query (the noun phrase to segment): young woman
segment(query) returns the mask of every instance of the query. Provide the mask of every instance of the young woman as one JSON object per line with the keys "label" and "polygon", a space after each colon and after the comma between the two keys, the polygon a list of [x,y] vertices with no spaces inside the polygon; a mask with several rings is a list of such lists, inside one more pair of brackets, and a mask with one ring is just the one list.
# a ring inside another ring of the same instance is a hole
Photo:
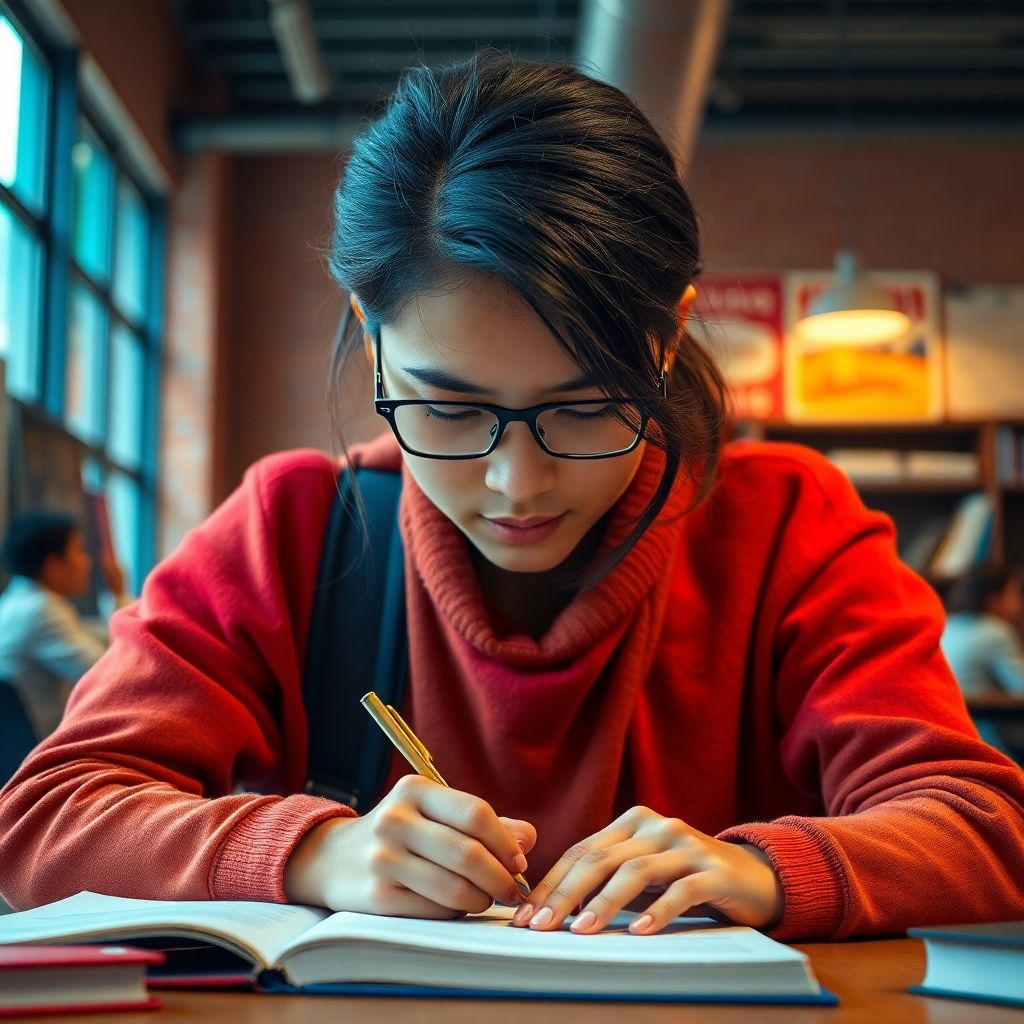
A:
{"label": "young woman", "polygon": [[846,480],[817,455],[796,446],[721,445],[722,383],[706,354],[684,329],[700,267],[696,217],[667,148],[623,94],[570,69],[487,53],[466,64],[408,73],[384,114],[356,141],[337,195],[330,267],[358,311],[344,339],[374,361],[377,407],[392,428],[380,441],[351,451],[349,464],[400,470],[411,676],[402,713],[438,759],[451,790],[413,776],[395,759],[384,798],[364,815],[301,791],[307,748],[300,678],[321,547],[339,464],[315,451],[281,454],[256,464],[237,492],[152,573],[139,603],[115,619],[113,648],[78,686],[59,732],[35,751],[0,799],[0,892],[19,908],[84,889],[144,898],[289,900],[393,915],[447,916],[518,898],[512,873],[528,869],[534,892],[517,910],[517,925],[553,930],[582,905],[573,929],[597,933],[621,906],[647,900],[632,930],[650,934],[695,905],[788,939],[894,933],[912,924],[1024,917],[1024,775],[977,738],[938,646],[943,613],[932,591],[897,560],[890,521],[865,509]]}

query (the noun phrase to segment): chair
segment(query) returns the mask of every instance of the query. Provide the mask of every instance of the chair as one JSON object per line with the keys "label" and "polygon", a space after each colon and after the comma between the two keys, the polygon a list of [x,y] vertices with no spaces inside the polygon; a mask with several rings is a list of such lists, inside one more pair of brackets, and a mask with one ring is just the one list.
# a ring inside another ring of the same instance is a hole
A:
{"label": "chair", "polygon": [[24,759],[37,743],[31,724],[18,693],[10,683],[0,680],[0,786],[6,783],[15,773]]}

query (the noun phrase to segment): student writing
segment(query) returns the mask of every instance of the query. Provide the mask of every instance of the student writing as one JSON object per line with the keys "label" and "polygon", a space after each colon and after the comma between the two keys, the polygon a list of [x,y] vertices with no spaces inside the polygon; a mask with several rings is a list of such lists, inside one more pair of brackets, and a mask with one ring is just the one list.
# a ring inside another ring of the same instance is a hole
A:
{"label": "student writing", "polygon": [[330,270],[356,301],[342,342],[373,361],[377,407],[392,428],[381,440],[350,451],[351,464],[401,471],[410,672],[402,716],[443,763],[450,790],[413,776],[396,756],[383,800],[365,815],[301,792],[307,747],[300,681],[313,591],[338,464],[319,452],[290,452],[258,462],[235,493],[152,574],[137,605],[115,617],[113,647],[76,688],[61,729],[32,755],[0,798],[0,891],[18,908],[86,889],[138,897],[286,900],[395,915],[448,916],[516,897],[512,874],[528,859],[532,894],[517,912],[519,926],[555,929],[582,902],[577,931],[598,932],[617,909],[648,892],[652,902],[633,930],[650,933],[694,905],[787,939],[892,933],[912,924],[1024,917],[1024,774],[976,736],[939,647],[943,613],[933,592],[897,560],[890,520],[865,509],[848,482],[823,459],[795,445],[722,445],[723,387],[711,359],[685,328],[701,266],[696,214],[667,147],[628,98],[570,68],[486,53],[464,64],[408,72],[386,111],[357,139],[336,195]]}

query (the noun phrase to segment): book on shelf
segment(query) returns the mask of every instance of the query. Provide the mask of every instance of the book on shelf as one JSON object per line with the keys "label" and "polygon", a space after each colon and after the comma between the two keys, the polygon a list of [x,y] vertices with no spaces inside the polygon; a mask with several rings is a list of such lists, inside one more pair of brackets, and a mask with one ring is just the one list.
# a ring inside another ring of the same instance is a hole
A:
{"label": "book on shelf", "polygon": [[922,994],[1005,1004],[1024,1007],[1024,922],[1004,922],[998,923],[908,929],[908,935],[924,939],[926,956],[926,973],[922,984],[910,990]]}
{"label": "book on shelf", "polygon": [[0,943],[156,940],[181,949],[190,940],[232,952],[250,968],[253,986],[262,991],[308,991],[320,993],[653,1001],[703,1001],[835,1004],[835,998],[820,988],[806,955],[747,927],[724,926],[706,919],[680,918],[656,936],[633,936],[620,921],[598,935],[576,935],[565,928],[550,933],[510,927],[512,909],[497,906],[487,913],[446,921],[404,919],[308,907],[237,901],[148,901],[84,892],[49,905],[0,918]]}
{"label": "book on shelf", "polygon": [[898,534],[900,556],[904,563],[919,574],[925,574],[933,558],[949,527],[949,516],[939,514],[929,517],[915,532],[905,539]]}
{"label": "book on shelf", "polygon": [[855,483],[885,483],[903,481],[906,477],[906,468],[903,452],[894,449],[860,448],[835,448],[826,452],[826,457]]}
{"label": "book on shelf", "polygon": [[964,496],[958,504],[948,528],[928,566],[929,573],[936,578],[947,579],[959,576],[985,560],[991,545],[994,520],[994,511],[991,499],[987,493],[978,491]]}
{"label": "book on shelf", "polygon": [[1024,473],[1024,446],[1022,442],[1021,431],[1010,424],[999,425],[996,431],[996,447],[995,460],[997,481],[1004,485],[1014,485],[1020,482]]}
{"label": "book on shelf", "polygon": [[0,1017],[84,1012],[142,1010],[160,1007],[159,1001],[148,993],[146,981],[146,968],[164,962],[162,953],[113,945],[0,945]]}
{"label": "book on shelf", "polygon": [[906,477],[911,480],[934,480],[973,483],[980,478],[980,461],[978,452],[913,450],[905,452]]}

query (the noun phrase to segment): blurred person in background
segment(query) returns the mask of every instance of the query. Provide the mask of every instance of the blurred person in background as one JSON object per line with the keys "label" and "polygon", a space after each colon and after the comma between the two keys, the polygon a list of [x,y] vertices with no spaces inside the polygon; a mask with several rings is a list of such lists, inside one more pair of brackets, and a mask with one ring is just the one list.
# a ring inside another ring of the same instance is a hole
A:
{"label": "blurred person in background", "polygon": [[[12,579],[0,597],[0,678],[15,687],[38,740],[56,730],[73,684],[97,661],[107,647],[104,623],[84,620],[70,600],[88,592],[94,563],[76,518],[63,512],[40,510],[19,515],[11,524],[3,543],[3,562]],[[124,575],[115,558],[105,556],[100,572],[118,607],[126,603]]]}
{"label": "blurred person in background", "polygon": [[[1024,652],[1019,627],[1024,608],[1024,576],[1019,570],[997,569],[981,566],[962,577],[951,590],[947,603],[948,617],[941,643],[943,651],[966,698],[990,696],[994,693],[1008,693],[1024,699]],[[1017,721],[992,721],[975,714],[979,731],[986,742],[1024,762],[1024,723]]]}
{"label": "blurred person in background", "polygon": [[978,567],[959,580],[950,593],[947,605],[948,617],[941,643],[945,655],[965,695],[991,693],[994,689],[1024,696],[1024,651],[1017,625],[1024,610],[1023,577],[1019,571]]}

